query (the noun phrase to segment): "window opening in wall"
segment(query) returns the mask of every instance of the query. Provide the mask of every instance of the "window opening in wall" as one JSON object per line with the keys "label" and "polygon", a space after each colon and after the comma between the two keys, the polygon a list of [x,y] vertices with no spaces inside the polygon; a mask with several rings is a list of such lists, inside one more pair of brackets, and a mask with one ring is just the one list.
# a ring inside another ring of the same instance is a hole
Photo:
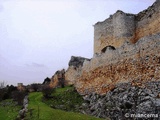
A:
{"label": "window opening in wall", "polygon": [[106,49],[112,50],[116,50],[114,46],[109,46],[111,45],[104,47],[101,51],[101,53],[105,53]]}

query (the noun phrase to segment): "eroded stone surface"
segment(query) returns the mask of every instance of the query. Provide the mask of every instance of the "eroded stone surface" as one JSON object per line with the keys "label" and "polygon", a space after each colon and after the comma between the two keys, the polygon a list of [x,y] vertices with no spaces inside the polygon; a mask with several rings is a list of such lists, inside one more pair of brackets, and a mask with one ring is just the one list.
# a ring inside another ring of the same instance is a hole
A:
{"label": "eroded stone surface", "polygon": [[58,87],[62,87],[66,84],[65,79],[65,69],[61,69],[63,70],[59,70],[56,72],[55,73],[52,77],[50,82],[49,86],[53,88]]}
{"label": "eroded stone surface", "polygon": [[[145,37],[141,39],[135,44],[131,45],[127,44],[128,48],[129,49],[126,49],[125,45],[115,50],[109,50],[102,54],[91,59],[91,61],[85,62],[82,68],[82,73],[80,77],[77,80],[75,85],[78,91],[82,94],[87,94],[93,92],[100,93],[98,94],[103,94],[110,90],[114,87],[116,83],[128,81],[133,81],[133,84],[139,84],[148,81],[160,79],[160,34],[155,34],[157,35],[153,35]],[[135,82],[136,79],[139,82]]]}
{"label": "eroded stone surface", "polygon": [[153,81],[149,82],[145,82],[143,87],[135,86],[132,85],[132,83],[123,83],[117,84],[113,90],[103,95],[95,94],[97,93],[92,93],[83,97],[85,101],[86,102],[82,104],[81,111],[83,113],[92,115],[98,117],[104,118],[108,117],[112,119],[113,120],[121,120],[144,119],[148,119],[144,117],[142,117],[140,118],[131,116],[131,114],[136,114],[134,115],[143,114],[152,114],[156,115],[148,118],[149,119],[154,120],[158,120],[160,112],[160,99],[158,96],[158,95],[160,92],[160,81]]}
{"label": "eroded stone surface", "polygon": [[131,83],[142,85],[145,81],[158,80],[160,77],[160,23],[159,25],[160,17],[160,1],[157,0],[152,6],[136,15],[131,14],[127,14],[121,11],[118,11],[103,22],[99,22],[94,26],[95,30],[94,37],[94,54],[93,58],[89,61],[85,61],[82,68],[81,74],[76,80],[75,84],[76,88],[80,94],[88,94],[94,92],[100,94],[104,94],[108,91],[114,88],[117,83],[130,81]]}
{"label": "eroded stone surface", "polygon": [[90,61],[90,59],[82,57],[80,57],[72,56],[70,61],[69,62],[69,66],[67,70],[66,71],[65,75],[65,79],[68,85],[69,84],[70,85],[75,84],[76,79],[81,75],[82,68],[84,61]]}
{"label": "eroded stone surface", "polygon": [[101,51],[104,47],[109,46],[114,46],[115,48],[120,47],[127,41],[134,44],[135,43],[141,38],[145,36],[158,33],[160,30],[160,4],[159,0],[157,0],[152,6],[136,15],[132,14],[127,14],[121,11],[118,11],[114,14],[110,16],[111,17],[105,20],[106,21],[96,23],[94,26],[94,54],[99,53],[101,53]]}
{"label": "eroded stone surface", "polygon": [[[132,14],[127,14],[121,11],[118,11],[103,22],[99,22],[94,25],[94,54],[91,60],[85,58],[72,56],[69,63],[69,67],[65,73],[65,81],[69,84],[74,84],[77,90],[81,94],[89,94],[93,92],[100,94],[105,94],[109,91],[115,88],[115,84],[123,82],[130,82],[134,85],[136,84],[142,86],[147,81],[157,80],[160,79],[160,0],[156,0],[156,1],[152,6],[136,15]],[[54,76],[53,79],[54,80],[53,84],[56,84],[58,80],[56,76]]]}

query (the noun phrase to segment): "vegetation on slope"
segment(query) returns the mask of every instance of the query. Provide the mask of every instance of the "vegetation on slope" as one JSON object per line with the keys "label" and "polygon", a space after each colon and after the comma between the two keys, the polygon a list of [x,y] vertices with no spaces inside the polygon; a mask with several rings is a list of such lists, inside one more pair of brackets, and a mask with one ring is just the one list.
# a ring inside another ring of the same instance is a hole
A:
{"label": "vegetation on slope", "polygon": [[[61,110],[57,110],[52,108],[46,104],[42,102],[42,100],[43,94],[40,92],[33,92],[35,93],[30,93],[29,96],[29,107],[28,105],[29,110],[25,119],[28,120],[99,120],[101,119],[97,118],[81,114],[70,112],[66,112]],[[60,93],[60,90],[59,91]]]}
{"label": "vegetation on slope", "polygon": [[6,100],[4,100],[0,102],[0,120],[16,120],[16,119],[18,115],[18,113],[21,107],[16,104],[16,102],[15,102],[10,99]]}
{"label": "vegetation on slope", "polygon": [[43,98],[43,102],[52,107],[52,108],[59,109],[67,111],[79,112],[79,108],[82,104],[84,102],[82,96],[80,96],[74,88],[75,87],[69,86],[67,86],[63,88],[59,88],[55,89],[56,90],[52,93],[52,97],[50,98]]}

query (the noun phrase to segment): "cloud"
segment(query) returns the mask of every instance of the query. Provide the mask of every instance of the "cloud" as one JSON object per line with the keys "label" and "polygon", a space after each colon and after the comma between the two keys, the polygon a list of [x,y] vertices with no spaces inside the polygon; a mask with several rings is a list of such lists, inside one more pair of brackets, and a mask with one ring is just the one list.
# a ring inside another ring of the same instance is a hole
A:
{"label": "cloud", "polygon": [[6,81],[8,85],[9,84],[12,84],[17,85],[17,83],[22,82],[27,85],[28,84],[30,84],[34,82],[42,83],[44,79],[45,78],[49,76],[52,72],[50,72],[50,68],[49,70],[45,65],[36,63],[32,63],[24,66],[25,65],[18,65],[6,64],[6,63],[2,65],[0,63],[0,80]]}
{"label": "cloud", "polygon": [[118,9],[124,10],[124,12],[137,12],[143,9],[147,6],[152,4],[153,0],[141,0],[143,1],[136,0],[132,1],[122,0],[88,0],[84,1],[80,0],[0,0],[0,7],[3,6],[0,15],[0,55],[0,65],[4,67],[0,67],[0,79],[2,78],[13,83],[19,82],[30,83],[37,81],[41,81],[48,76],[51,77],[57,69],[67,68],[69,59],[72,55],[79,56],[88,57],[92,57],[93,51],[93,37],[94,33],[92,25],[98,21],[102,21],[106,19],[109,15],[114,13]]}
{"label": "cloud", "polygon": [[[31,38],[27,40],[30,41],[33,39],[36,41],[40,41],[40,42],[45,39],[57,39],[57,38],[61,39],[67,38],[71,35],[74,34],[78,34],[81,30],[86,28],[85,26],[86,22],[85,21],[76,11],[78,4],[78,2],[74,1],[67,1],[63,0],[57,1],[59,0],[47,1],[42,0],[40,1],[29,1],[31,0],[26,1],[12,2],[12,6],[10,6],[11,2],[6,3],[6,11],[8,11],[8,15],[10,15],[10,19],[8,22],[12,23],[10,26],[8,23],[9,30],[8,30],[10,37],[18,37],[17,40],[20,37],[27,38]],[[10,7],[12,7],[12,10],[10,10]],[[62,38],[62,32],[64,37]],[[79,27],[79,26],[83,26],[84,27]]]}
{"label": "cloud", "polygon": [[25,65],[28,67],[41,68],[48,68],[43,64],[41,64],[33,62],[34,63],[28,64]]}
{"label": "cloud", "polygon": [[4,11],[3,10],[3,7],[0,3],[0,12]]}
{"label": "cloud", "polygon": [[[7,59],[5,59],[1,54],[0,57],[0,63],[1,67],[4,66],[8,65],[9,63]],[[0,68],[0,70],[1,70],[1,69]]]}

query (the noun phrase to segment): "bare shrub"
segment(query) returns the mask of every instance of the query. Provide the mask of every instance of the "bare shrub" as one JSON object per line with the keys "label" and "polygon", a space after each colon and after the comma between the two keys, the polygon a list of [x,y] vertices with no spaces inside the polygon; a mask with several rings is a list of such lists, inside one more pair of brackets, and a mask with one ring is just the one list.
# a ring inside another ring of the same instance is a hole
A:
{"label": "bare shrub", "polygon": [[6,82],[5,81],[1,81],[0,84],[0,89],[2,89],[6,87]]}

